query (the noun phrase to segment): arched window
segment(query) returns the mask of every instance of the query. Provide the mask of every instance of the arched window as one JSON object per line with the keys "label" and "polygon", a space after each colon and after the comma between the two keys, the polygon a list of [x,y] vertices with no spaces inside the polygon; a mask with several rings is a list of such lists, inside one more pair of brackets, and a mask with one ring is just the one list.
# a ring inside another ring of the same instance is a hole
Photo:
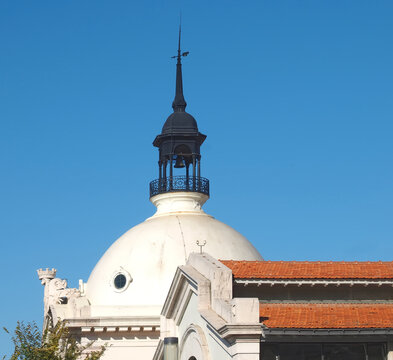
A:
{"label": "arched window", "polygon": [[[205,335],[202,329],[197,325],[191,324],[187,329],[179,342],[179,351],[180,355],[179,359],[184,360],[207,360],[212,358],[209,355],[209,350],[206,339]],[[220,360],[218,359],[212,359],[215,360]]]}

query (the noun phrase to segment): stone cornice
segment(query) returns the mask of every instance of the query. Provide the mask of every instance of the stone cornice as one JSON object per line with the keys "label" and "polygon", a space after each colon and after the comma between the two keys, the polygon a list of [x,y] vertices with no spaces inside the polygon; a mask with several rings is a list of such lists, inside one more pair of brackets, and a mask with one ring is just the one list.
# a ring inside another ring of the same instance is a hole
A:
{"label": "stone cornice", "polygon": [[192,291],[197,293],[199,288],[203,285],[208,285],[209,281],[193,268],[193,267],[185,265],[177,268],[174,278],[165,302],[162,309],[161,314],[162,315],[168,318],[172,317],[174,313],[184,301],[181,301],[186,297],[188,297],[187,292]]}
{"label": "stone cornice", "polygon": [[259,341],[260,337],[262,334],[262,328],[261,324],[251,323],[253,324],[227,324],[217,330],[220,335],[225,339],[240,338],[244,337],[248,339],[251,337],[255,337]]}
{"label": "stone cornice", "polygon": [[155,332],[160,330],[160,317],[97,317],[95,318],[81,318],[65,319],[68,328],[80,328],[82,332],[138,332],[142,331],[147,332]]}
{"label": "stone cornice", "polygon": [[324,336],[355,336],[362,335],[367,336],[380,335],[393,335],[393,329],[330,329],[279,329],[269,328],[263,327],[263,333],[267,336]]}

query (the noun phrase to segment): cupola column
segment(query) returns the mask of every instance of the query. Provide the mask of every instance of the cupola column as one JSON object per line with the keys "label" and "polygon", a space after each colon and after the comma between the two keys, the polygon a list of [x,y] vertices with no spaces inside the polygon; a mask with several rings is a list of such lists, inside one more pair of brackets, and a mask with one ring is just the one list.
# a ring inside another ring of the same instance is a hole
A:
{"label": "cupola column", "polygon": [[[166,183],[167,175],[167,160],[165,159],[163,163],[163,179],[161,179],[165,182],[163,183]],[[163,184],[161,184],[162,189],[163,188]]]}
{"label": "cupola column", "polygon": [[173,154],[171,154],[170,157],[170,190],[174,189],[173,188]]}
{"label": "cupola column", "polygon": [[160,161],[162,160],[158,161],[159,169],[159,180],[161,183],[162,179],[162,161]]}
{"label": "cupola column", "polygon": [[190,165],[187,161],[186,166],[186,191],[189,191],[189,167]]}

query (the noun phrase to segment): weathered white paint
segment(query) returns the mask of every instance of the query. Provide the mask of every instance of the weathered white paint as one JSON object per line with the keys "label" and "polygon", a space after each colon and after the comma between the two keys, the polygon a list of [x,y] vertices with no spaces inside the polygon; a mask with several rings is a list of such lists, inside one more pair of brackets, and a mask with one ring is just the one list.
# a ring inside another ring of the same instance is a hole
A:
{"label": "weathered white paint", "polygon": [[[237,359],[259,360],[260,338],[262,330],[259,321],[259,302],[257,298],[233,298],[232,289],[232,274],[231,270],[208,254],[194,254],[190,255],[187,265],[181,267],[177,270],[162,311],[161,324],[161,338],[169,336],[177,336],[180,340],[180,360],[188,360],[192,355],[199,360],[218,359],[222,360]],[[158,348],[153,359],[158,360],[162,358],[160,348]]]}
{"label": "weathered white paint", "polygon": [[[162,305],[166,296],[177,266],[184,264],[190,253],[200,251],[196,241],[207,242],[202,250],[217,258],[240,260],[262,260],[261,256],[251,243],[237,231],[202,211],[202,205],[207,199],[207,195],[191,192],[174,192],[155,196],[151,200],[157,207],[156,214],[130,230],[118,239],[101,258],[91,274],[85,289],[86,295],[93,306],[113,306]],[[122,270],[131,275],[132,281],[124,292],[116,292],[113,288],[113,275]]]}
{"label": "weathered white paint", "polygon": [[101,345],[108,345],[103,357],[102,360],[119,360],[140,359],[142,360],[147,359],[151,360],[158,342],[158,334],[147,333],[146,335],[128,332],[124,333],[117,332],[113,333],[100,333],[96,334],[88,333],[83,335],[80,342],[85,345],[94,340],[94,347],[90,350],[99,350]]}
{"label": "weathered white paint", "polygon": [[[68,289],[66,281],[57,278],[55,269],[39,270],[39,277],[45,288],[45,316],[50,315],[56,323],[57,319],[67,320],[72,331],[80,335],[83,343],[94,340],[96,347],[106,343],[108,347],[104,360],[152,359],[160,334],[160,313],[174,274],[179,265],[185,264],[190,253],[201,250],[197,244],[198,239],[202,245],[206,241],[203,251],[210,252],[219,259],[262,260],[261,256],[249,241],[234,229],[208,215],[202,210],[202,206],[208,198],[206,195],[190,192],[179,192],[156,195],[151,200],[157,208],[156,214],[130,230],[118,239],[105,253],[92,272],[87,283],[80,281],[79,289]],[[127,280],[125,288],[120,290],[115,288],[113,280],[118,273],[124,274]],[[60,303],[63,296],[68,298],[68,304]],[[197,341],[195,335],[189,336],[189,341]]]}
{"label": "weathered white paint", "polygon": [[[205,326],[199,314],[193,310],[198,306],[198,298],[194,292],[191,297],[178,328],[178,335],[180,338],[179,350],[180,360],[187,360],[193,356],[200,360],[208,360],[215,359],[214,354],[214,345],[209,344],[205,334],[201,326]],[[213,355],[211,356],[211,351]]]}

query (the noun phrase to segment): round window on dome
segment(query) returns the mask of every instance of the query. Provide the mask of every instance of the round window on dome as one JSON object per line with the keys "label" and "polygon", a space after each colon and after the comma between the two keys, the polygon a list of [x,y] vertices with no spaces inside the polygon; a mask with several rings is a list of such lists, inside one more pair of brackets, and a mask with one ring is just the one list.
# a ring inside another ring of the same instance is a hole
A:
{"label": "round window on dome", "polygon": [[119,290],[124,288],[126,286],[127,280],[126,276],[123,274],[119,274],[115,276],[114,280],[114,284],[115,288]]}

